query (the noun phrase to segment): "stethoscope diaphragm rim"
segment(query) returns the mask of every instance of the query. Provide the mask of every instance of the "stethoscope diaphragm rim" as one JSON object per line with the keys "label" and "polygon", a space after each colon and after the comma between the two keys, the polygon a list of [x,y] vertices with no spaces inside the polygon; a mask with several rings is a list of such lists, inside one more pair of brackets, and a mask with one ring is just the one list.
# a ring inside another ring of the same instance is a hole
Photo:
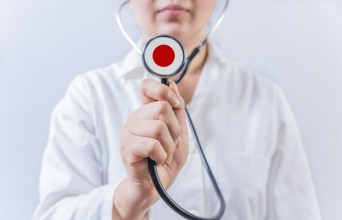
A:
{"label": "stethoscope diaphragm rim", "polygon": [[[142,54],[142,61],[144,66],[149,72],[157,77],[162,78],[169,78],[175,75],[180,72],[183,68],[185,64],[186,57],[185,56],[185,51],[183,46],[181,42],[176,38],[170,35],[158,35],[150,39],[145,45]],[[171,47],[175,53],[175,59],[170,66],[163,67],[159,66],[153,61],[152,54],[155,48],[160,45],[166,45]]]}

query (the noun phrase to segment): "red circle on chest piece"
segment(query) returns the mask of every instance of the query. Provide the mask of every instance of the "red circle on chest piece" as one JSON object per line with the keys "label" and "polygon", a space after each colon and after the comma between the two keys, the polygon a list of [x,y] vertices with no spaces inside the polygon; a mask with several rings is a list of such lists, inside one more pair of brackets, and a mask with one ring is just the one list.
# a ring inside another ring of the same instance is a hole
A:
{"label": "red circle on chest piece", "polygon": [[161,45],[157,47],[156,47],[154,51],[153,52],[153,59],[156,65],[163,67],[166,67],[172,64],[175,58],[175,53],[173,49],[170,46],[166,45]]}

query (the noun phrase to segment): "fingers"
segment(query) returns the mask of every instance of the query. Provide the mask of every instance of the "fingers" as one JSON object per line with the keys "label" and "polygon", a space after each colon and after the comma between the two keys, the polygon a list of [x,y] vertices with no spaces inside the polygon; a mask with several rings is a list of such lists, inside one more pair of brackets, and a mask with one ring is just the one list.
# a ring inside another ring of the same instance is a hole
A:
{"label": "fingers", "polygon": [[142,158],[148,158],[148,157],[155,161],[158,165],[163,163],[166,162],[167,156],[167,154],[165,150],[159,141],[155,139],[146,137],[137,136],[129,134],[126,134],[130,137],[125,139],[126,142],[122,143],[121,144],[121,151],[122,157],[125,162],[125,164],[134,164],[138,163],[142,161]]}
{"label": "fingers", "polygon": [[[167,126],[166,123],[160,120],[138,120],[130,130],[132,134],[137,136],[151,138],[159,141],[159,143],[157,147],[163,147],[167,155],[166,162],[170,163],[171,163],[172,159],[175,149],[175,144],[171,136]],[[157,159],[162,163],[166,161],[162,161],[164,158],[161,157]]]}
{"label": "fingers", "polygon": [[174,108],[181,108],[182,106],[181,107],[182,102],[181,101],[170,87],[159,82],[151,79],[146,79],[145,81],[144,79],[140,85],[140,89],[142,97],[144,104],[145,104],[156,101],[166,101],[170,103],[170,105]]}
{"label": "fingers", "polygon": [[168,102],[164,101],[161,101],[157,102],[153,102],[145,105],[133,113],[132,113],[130,121],[134,124],[136,120],[147,120],[145,119],[154,120],[159,120],[165,123],[171,136],[173,140],[173,141],[177,141],[178,138],[181,132],[181,128],[177,118],[171,106]]}
{"label": "fingers", "polygon": [[[188,132],[186,120],[185,108],[185,104],[183,99],[178,90],[176,83],[172,81],[169,82],[169,86],[164,85],[159,82],[154,80],[149,79],[145,80],[141,83],[141,93],[146,107],[147,106],[153,103],[161,103],[160,107],[155,116],[154,119],[163,120],[167,125],[171,133],[173,140],[178,144],[180,139],[182,140],[179,148],[174,153],[173,157],[176,161],[174,162],[181,164],[184,160],[184,155],[187,155],[188,151]],[[176,108],[168,98],[169,93],[175,96],[180,103]],[[152,110],[147,112],[150,115],[141,115],[141,118],[146,117],[154,117],[150,114],[154,111]],[[171,117],[162,117],[165,115],[169,115]],[[165,104],[169,104],[170,108],[166,108],[169,107]],[[162,112],[164,108],[165,112]],[[177,125],[174,124],[176,121]],[[163,114],[167,112],[167,114]]]}
{"label": "fingers", "polygon": [[130,115],[124,127],[121,137],[120,150],[122,158],[126,168],[129,179],[141,186],[149,185],[151,181],[147,164],[147,158],[151,158],[159,165],[158,168],[162,170],[162,178],[167,184],[171,183],[185,162],[188,154],[188,140],[187,127],[185,115],[185,106],[184,101],[179,92],[175,83],[170,81],[170,86],[164,85],[157,81],[147,79],[142,82],[140,90],[144,105]]}

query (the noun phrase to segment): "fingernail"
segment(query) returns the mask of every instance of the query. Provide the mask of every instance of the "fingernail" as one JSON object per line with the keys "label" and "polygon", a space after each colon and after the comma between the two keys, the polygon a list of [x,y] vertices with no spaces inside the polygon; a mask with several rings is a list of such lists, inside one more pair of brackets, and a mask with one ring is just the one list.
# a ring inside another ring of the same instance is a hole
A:
{"label": "fingernail", "polygon": [[176,94],[180,95],[176,84],[174,81],[171,81],[170,83],[170,87]]}
{"label": "fingernail", "polygon": [[167,159],[167,163],[170,165],[171,165],[173,158],[173,156],[171,156]]}
{"label": "fingernail", "polygon": [[175,142],[176,147],[179,143],[179,138],[178,137],[176,141]]}
{"label": "fingernail", "polygon": [[180,104],[180,102],[176,96],[171,92],[169,94],[169,100],[172,106],[174,107],[178,107]]}

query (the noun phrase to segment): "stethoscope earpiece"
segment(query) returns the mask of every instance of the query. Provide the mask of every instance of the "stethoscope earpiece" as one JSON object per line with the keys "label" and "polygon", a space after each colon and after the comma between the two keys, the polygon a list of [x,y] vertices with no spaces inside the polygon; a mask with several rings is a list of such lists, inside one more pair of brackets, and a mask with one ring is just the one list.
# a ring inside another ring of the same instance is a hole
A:
{"label": "stethoscope earpiece", "polygon": [[152,38],[146,43],[142,53],[142,60],[145,67],[150,73],[160,78],[169,78],[175,75],[180,72],[183,67],[185,63],[185,55],[184,48],[179,40],[169,35],[159,35]]}

